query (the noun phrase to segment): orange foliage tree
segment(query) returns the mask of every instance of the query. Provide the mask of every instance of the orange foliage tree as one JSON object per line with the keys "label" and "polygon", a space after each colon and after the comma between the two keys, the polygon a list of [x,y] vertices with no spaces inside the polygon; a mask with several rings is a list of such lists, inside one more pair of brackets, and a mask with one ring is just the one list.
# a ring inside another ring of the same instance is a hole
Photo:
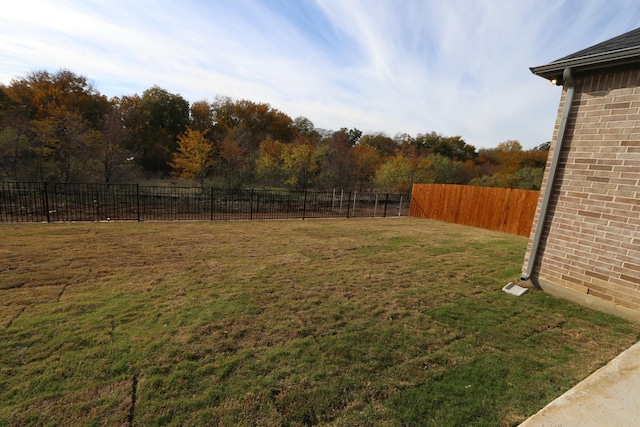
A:
{"label": "orange foliage tree", "polygon": [[214,145],[205,137],[206,131],[202,132],[198,130],[187,128],[186,132],[178,136],[178,147],[172,158],[171,164],[174,174],[184,178],[190,178],[198,180],[201,186],[204,187],[204,180],[213,164]]}

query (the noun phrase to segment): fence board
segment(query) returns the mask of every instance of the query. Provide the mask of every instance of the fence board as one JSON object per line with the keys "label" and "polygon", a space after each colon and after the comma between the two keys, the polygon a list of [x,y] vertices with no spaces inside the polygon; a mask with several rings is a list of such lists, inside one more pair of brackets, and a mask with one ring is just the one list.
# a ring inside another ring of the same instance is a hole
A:
{"label": "fence board", "polygon": [[413,184],[409,214],[414,217],[435,219],[498,231],[525,236],[529,236],[534,217],[540,191],[443,184]]}

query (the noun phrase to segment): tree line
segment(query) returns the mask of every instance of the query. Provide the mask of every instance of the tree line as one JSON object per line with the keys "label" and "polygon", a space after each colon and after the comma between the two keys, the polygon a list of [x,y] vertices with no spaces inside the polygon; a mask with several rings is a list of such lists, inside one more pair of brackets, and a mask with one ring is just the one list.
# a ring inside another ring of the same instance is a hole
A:
{"label": "tree line", "polygon": [[323,190],[336,188],[348,190],[407,192],[413,183],[450,183],[532,189],[539,189],[550,143],[545,143],[531,150],[524,150],[517,140],[501,142],[495,148],[478,150],[459,136],[445,136],[435,132],[421,133],[414,136],[404,133],[391,137],[383,133],[364,134],[356,128],[342,128],[336,131],[318,128],[306,117],[293,118],[267,104],[220,96],[211,101],[202,100],[190,103],[181,96],[154,85],[139,95],[108,98],[100,93],[87,78],[67,70],[55,72],[36,71],[0,87],[0,180],[28,181],[121,183],[159,178],[177,177],[186,183],[228,188],[256,187]]}

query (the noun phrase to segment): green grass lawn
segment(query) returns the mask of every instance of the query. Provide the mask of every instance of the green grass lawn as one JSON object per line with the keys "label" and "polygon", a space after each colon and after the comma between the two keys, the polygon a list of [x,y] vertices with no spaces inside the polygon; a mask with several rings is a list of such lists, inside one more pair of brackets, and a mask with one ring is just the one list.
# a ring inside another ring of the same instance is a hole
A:
{"label": "green grass lawn", "polygon": [[501,287],[519,276],[527,238],[435,221],[408,218],[292,221],[29,224],[0,224],[0,425],[165,425],[348,426],[361,425],[494,426],[518,424],[639,339],[640,326],[532,290],[520,298],[501,292]]}

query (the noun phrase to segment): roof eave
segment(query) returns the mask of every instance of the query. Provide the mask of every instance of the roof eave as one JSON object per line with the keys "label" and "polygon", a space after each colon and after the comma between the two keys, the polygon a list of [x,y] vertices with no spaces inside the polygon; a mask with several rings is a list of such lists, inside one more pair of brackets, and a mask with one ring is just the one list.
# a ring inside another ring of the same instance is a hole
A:
{"label": "roof eave", "polygon": [[640,46],[627,48],[614,51],[555,61],[545,65],[529,68],[533,73],[550,81],[557,80],[561,85],[563,69],[567,68],[572,68],[575,72],[589,71],[598,69],[609,68],[617,66],[640,62]]}

